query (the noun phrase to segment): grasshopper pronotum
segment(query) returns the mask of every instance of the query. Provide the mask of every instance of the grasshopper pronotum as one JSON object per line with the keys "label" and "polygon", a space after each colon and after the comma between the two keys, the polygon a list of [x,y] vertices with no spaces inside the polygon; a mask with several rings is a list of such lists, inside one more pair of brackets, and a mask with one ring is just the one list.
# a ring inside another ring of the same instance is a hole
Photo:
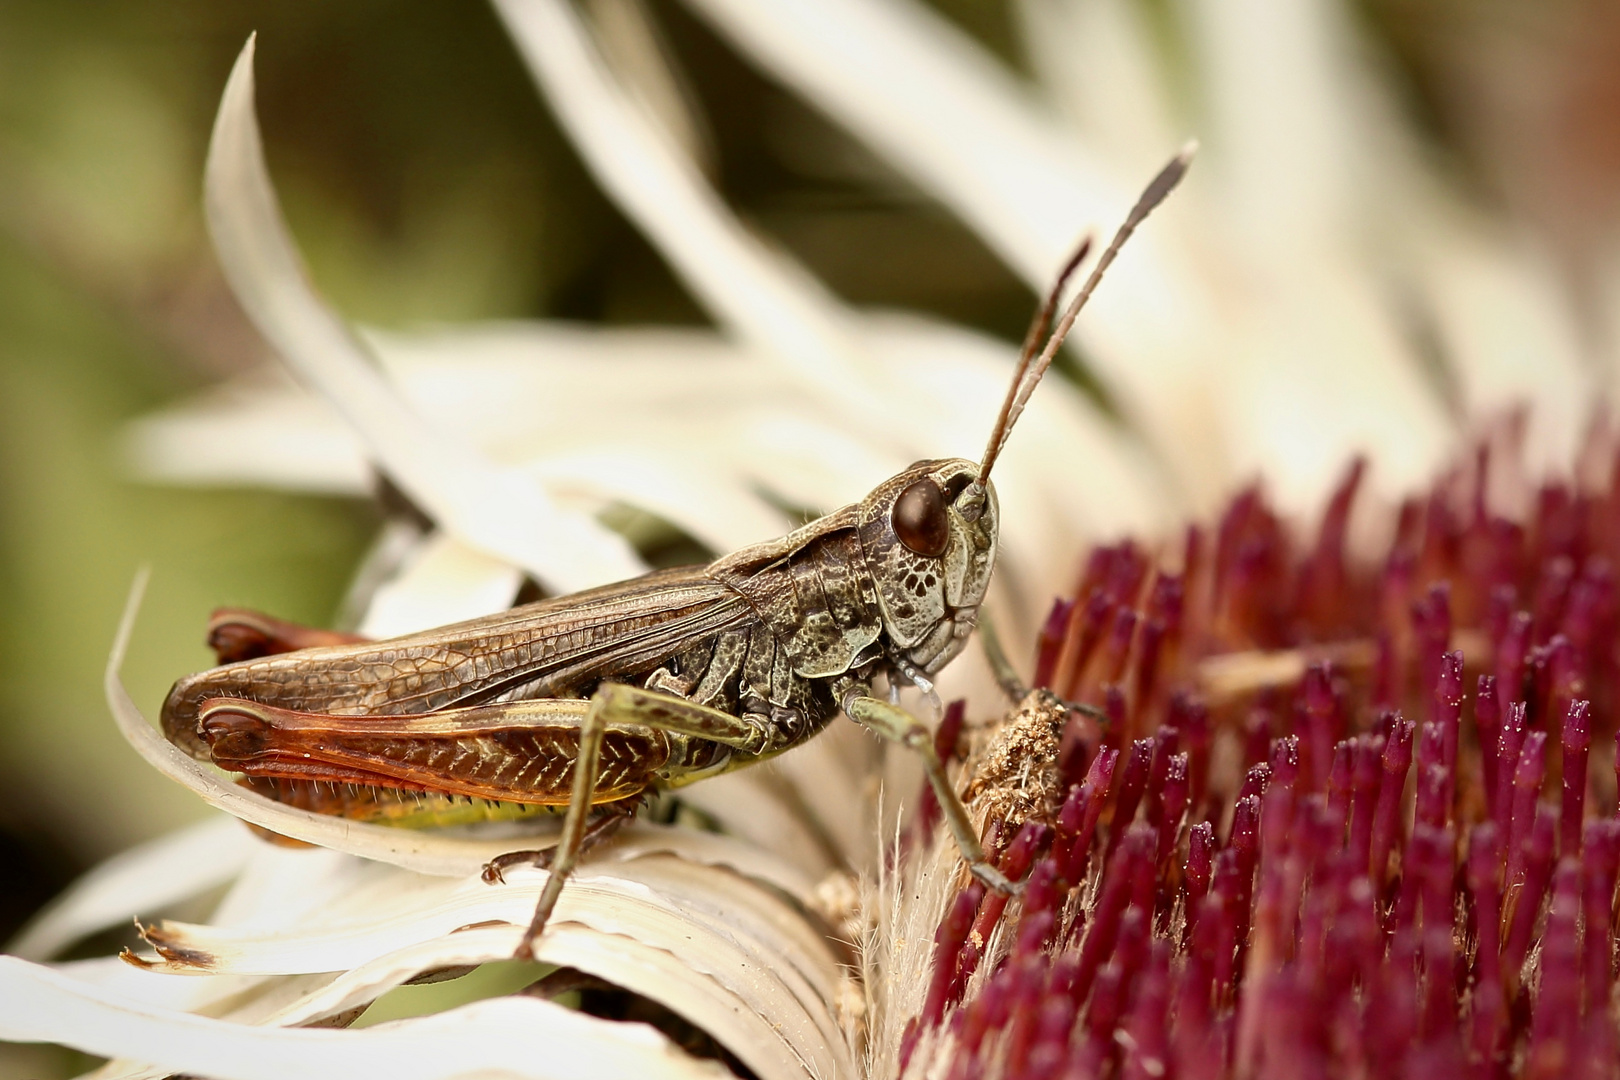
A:
{"label": "grasshopper pronotum", "polygon": [[648,790],[675,787],[774,756],[814,736],[841,712],[879,735],[918,751],[958,847],[973,874],[993,889],[1017,890],[988,860],[920,720],[872,691],[875,680],[931,691],[930,678],[965,648],[996,561],[998,511],[989,473],[1025,405],[1088,297],[1130,233],[1183,177],[1193,149],[1189,146],[1152,180],[1055,327],[1050,326],[1067,279],[1090,250],[1088,239],[1067,263],[1032,324],[982,461],[922,460],[881,484],[864,498],[781,537],[700,565],[667,570],[438,629],[383,641],[356,640],[235,611],[217,615],[210,636],[223,665],[178,681],[161,716],[167,738],[197,757],[238,773],[260,794],[326,813],[411,825],[567,808],[555,849],[506,855],[486,868],[486,878],[522,861],[543,861],[551,870],[519,954],[529,955],[584,844],[626,818]]}

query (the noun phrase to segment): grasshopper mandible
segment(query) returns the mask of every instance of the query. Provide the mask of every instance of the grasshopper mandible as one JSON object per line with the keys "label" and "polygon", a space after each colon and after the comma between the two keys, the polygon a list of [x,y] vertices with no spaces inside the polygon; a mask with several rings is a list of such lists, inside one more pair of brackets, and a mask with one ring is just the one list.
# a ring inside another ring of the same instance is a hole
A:
{"label": "grasshopper mandible", "polygon": [[671,788],[770,758],[816,735],[841,712],[873,732],[918,752],[962,856],[977,879],[1004,893],[1018,889],[988,862],[967,812],[948,780],[924,723],[873,691],[875,681],[932,691],[930,678],[965,648],[990,580],[997,549],[998,509],[989,474],[1016,421],[1081,309],[1125,240],[1185,174],[1191,144],[1152,180],[1054,328],[1050,325],[1066,281],[1090,250],[1089,238],[1066,264],[1033,322],[982,461],[927,459],[883,482],[864,499],[787,534],[702,565],[671,569],[434,630],[371,642],[234,611],[217,614],[209,636],[223,666],[181,679],[161,710],[166,737],[196,757],[245,776],[243,783],[265,796],[325,813],[413,826],[566,809],[560,839],[548,852],[515,852],[486,866],[486,880],[522,861],[540,862],[551,870],[518,955],[530,954],[584,845],[630,815],[648,790]]}

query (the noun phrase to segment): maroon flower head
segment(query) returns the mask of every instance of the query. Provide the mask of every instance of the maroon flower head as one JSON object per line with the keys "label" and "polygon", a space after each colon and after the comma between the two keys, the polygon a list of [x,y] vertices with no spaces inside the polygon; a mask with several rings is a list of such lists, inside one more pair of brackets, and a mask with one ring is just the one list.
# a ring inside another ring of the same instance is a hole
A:
{"label": "maroon flower head", "polygon": [[1159,555],[1136,541],[1098,548],[1036,633],[1035,686],[1069,710],[1045,819],[984,822],[1003,872],[1026,881],[1020,900],[971,888],[957,895],[940,927],[925,1011],[906,1042],[908,1054],[925,1028],[949,1028],[950,1037],[929,1041],[949,1077],[1098,1077],[1615,1076],[1620,1070],[1614,1007],[1615,890],[1620,858],[1615,772],[1589,767],[1616,745],[1620,674],[1613,567],[1620,556],[1620,478],[1594,489],[1546,483],[1523,523],[1503,519],[1484,496],[1491,457],[1483,452],[1400,512],[1389,551],[1377,559],[1353,554],[1347,535],[1365,465],[1358,460],[1330,501],[1315,537],[1294,537],[1257,487],[1238,494],[1212,529],[1189,528],[1182,548]]}

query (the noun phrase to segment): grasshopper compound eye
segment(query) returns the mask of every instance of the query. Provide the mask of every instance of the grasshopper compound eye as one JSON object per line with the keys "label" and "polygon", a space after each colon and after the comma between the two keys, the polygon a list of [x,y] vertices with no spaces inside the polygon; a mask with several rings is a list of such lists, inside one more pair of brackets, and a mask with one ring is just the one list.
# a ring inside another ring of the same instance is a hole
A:
{"label": "grasshopper compound eye", "polygon": [[894,506],[891,519],[896,535],[909,550],[926,557],[937,558],[945,553],[949,540],[949,526],[946,500],[938,485],[929,477],[914,482],[900,494]]}

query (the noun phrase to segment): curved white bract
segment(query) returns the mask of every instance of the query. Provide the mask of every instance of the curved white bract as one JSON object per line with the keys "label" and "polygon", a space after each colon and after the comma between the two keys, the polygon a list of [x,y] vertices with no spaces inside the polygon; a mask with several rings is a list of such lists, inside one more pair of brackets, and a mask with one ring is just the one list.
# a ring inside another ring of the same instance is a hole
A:
{"label": "curved white bract", "polygon": [[211,234],[224,271],[244,309],[289,365],[345,417],[383,470],[436,520],[476,546],[528,570],[550,588],[566,592],[633,576],[645,568],[623,540],[588,517],[559,510],[533,480],[520,472],[494,465],[460,440],[450,438],[408,407],[374,367],[361,340],[315,296],[284,223],[266,167],[253,104],[253,42],[250,38],[234,66],[217,115],[205,173],[206,208]]}
{"label": "curved white bract", "polygon": [[536,998],[508,997],[487,1000],[439,1014],[353,1031],[247,1025],[160,1008],[77,984],[67,975],[14,958],[0,956],[0,997],[9,1004],[0,1020],[0,1040],[57,1042],[99,1056],[136,1059],[166,1071],[208,1076],[224,1080],[283,1080],[290,1076],[384,1075],[402,1080],[446,1080],[473,1075],[496,1075],[547,1080],[617,1080],[629,1076],[655,1076],[692,1080],[715,1080],[731,1074],[716,1064],[693,1061],[649,1027],[602,1021]]}

